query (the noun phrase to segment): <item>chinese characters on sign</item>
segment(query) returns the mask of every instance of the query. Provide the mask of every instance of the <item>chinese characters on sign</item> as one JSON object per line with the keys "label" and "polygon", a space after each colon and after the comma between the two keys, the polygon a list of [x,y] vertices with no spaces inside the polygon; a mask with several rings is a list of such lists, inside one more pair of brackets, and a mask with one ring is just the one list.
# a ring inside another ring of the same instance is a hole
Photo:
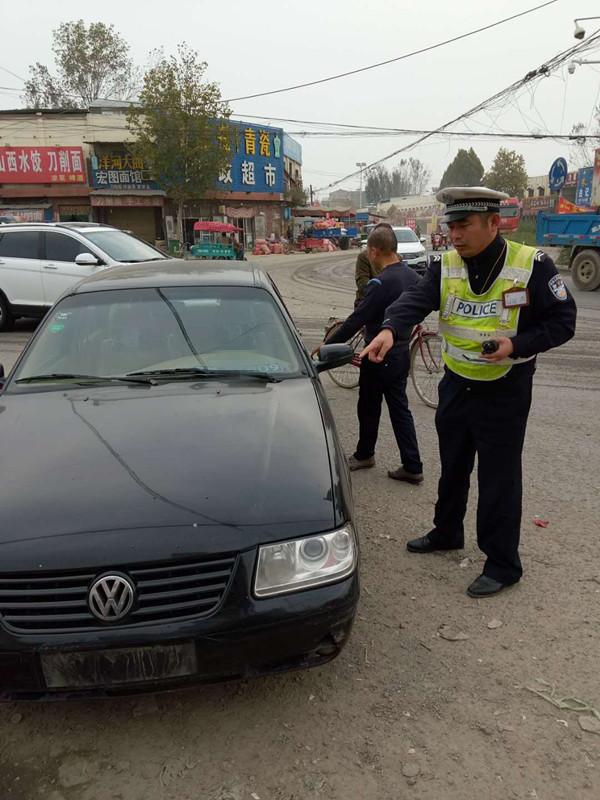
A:
{"label": "chinese characters on sign", "polygon": [[81,147],[0,147],[0,183],[53,183],[80,184],[86,182],[83,152]]}
{"label": "chinese characters on sign", "polygon": [[282,193],[284,189],[283,142],[283,131],[280,129],[240,122],[229,122],[218,125],[217,138],[231,158],[229,163],[218,179],[217,188],[225,191],[240,192]]}
{"label": "chinese characters on sign", "polygon": [[576,205],[583,207],[591,207],[592,195],[593,167],[586,167],[588,168],[583,168],[578,171],[577,187],[576,191],[575,200]]}

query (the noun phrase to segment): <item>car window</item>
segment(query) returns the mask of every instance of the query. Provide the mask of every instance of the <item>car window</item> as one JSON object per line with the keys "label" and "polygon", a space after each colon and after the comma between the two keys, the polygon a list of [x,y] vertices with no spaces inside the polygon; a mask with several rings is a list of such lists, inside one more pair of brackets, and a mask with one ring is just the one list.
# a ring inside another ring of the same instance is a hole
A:
{"label": "car window", "polygon": [[122,231],[116,230],[100,230],[96,231],[85,232],[85,237],[102,249],[110,258],[116,261],[129,263],[143,261],[164,259],[165,255],[145,242]]}
{"label": "car window", "polygon": [[5,257],[32,259],[38,259],[40,256],[39,246],[40,242],[40,233],[35,231],[13,231],[3,233],[0,229],[0,258]]}
{"label": "car window", "polygon": [[193,368],[197,369],[263,372],[283,377],[296,375],[303,370],[303,360],[293,335],[274,300],[266,290],[253,287],[183,287],[178,288],[101,291],[69,296],[59,303],[48,317],[15,375],[15,379],[50,373],[61,373],[109,376],[139,371]]}
{"label": "car window", "polygon": [[398,243],[409,243],[418,242],[419,240],[415,233],[412,230],[408,229],[406,230],[396,230],[394,231]]}
{"label": "car window", "polygon": [[52,232],[45,232],[46,244],[46,258],[51,261],[74,262],[77,255],[84,253],[89,253],[93,255],[88,247],[77,239],[67,234]]}

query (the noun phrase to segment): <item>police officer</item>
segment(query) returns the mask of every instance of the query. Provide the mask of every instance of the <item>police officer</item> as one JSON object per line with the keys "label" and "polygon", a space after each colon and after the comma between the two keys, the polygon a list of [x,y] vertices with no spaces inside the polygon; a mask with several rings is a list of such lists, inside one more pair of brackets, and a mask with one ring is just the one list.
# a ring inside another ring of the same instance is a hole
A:
{"label": "police officer", "polygon": [[[402,464],[398,469],[388,472],[390,478],[417,484],[423,481],[422,466],[414,423],[406,395],[406,385],[409,368],[408,342],[399,341],[389,348],[385,358],[375,364],[366,359],[361,362],[357,411],[359,423],[359,438],[355,453],[348,459],[351,471],[375,466],[374,456],[383,399],[385,397]],[[409,266],[402,263],[397,257],[397,241],[391,226],[382,223],[373,229],[368,238],[367,253],[373,268],[380,274],[368,282],[364,295],[353,312],[333,335],[326,340],[328,344],[346,342],[364,326],[365,339],[368,343],[380,330],[386,308],[404,292],[418,282],[419,278]]]}
{"label": "police officer", "polygon": [[500,201],[508,195],[483,188],[460,187],[441,190],[436,199],[446,204],[445,218],[455,250],[432,256],[424,279],[387,309],[381,331],[363,352],[377,365],[398,342],[406,341],[412,328],[433,310],[439,310],[439,328],[444,341],[445,374],[440,384],[436,422],[442,468],[433,528],[428,534],[407,542],[407,549],[416,554],[464,547],[464,519],[474,458],[478,456],[479,502],[477,512],[477,540],[487,559],[482,573],[466,590],[471,597],[490,596],[521,580],[522,568],[518,553],[522,499],[522,475],[521,458],[532,393],[532,382],[537,354],[561,345],[575,335],[576,305],[550,258],[534,248],[507,241],[499,235]]}

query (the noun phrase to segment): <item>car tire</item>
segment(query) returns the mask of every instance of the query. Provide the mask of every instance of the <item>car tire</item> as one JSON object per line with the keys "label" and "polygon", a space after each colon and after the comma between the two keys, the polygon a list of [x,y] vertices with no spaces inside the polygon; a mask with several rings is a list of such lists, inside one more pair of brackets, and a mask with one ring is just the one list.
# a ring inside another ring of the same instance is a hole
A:
{"label": "car tire", "polygon": [[9,305],[4,295],[0,293],[0,332],[6,332],[12,330],[14,327],[14,319],[9,307]]}
{"label": "car tire", "polygon": [[600,254],[597,250],[585,249],[577,254],[573,260],[571,266],[571,273],[574,284],[580,291],[595,291],[600,285]]}

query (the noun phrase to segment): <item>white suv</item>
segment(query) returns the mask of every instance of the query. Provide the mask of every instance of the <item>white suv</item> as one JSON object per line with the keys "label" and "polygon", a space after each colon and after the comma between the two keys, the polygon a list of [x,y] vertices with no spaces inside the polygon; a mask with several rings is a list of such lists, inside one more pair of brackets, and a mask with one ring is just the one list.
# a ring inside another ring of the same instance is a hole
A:
{"label": "white suv", "polygon": [[0,331],[10,330],[17,317],[42,317],[63,293],[84,278],[101,269],[121,264],[162,260],[168,257],[147,243],[119,229],[104,225],[75,223],[21,223],[0,225]]}

